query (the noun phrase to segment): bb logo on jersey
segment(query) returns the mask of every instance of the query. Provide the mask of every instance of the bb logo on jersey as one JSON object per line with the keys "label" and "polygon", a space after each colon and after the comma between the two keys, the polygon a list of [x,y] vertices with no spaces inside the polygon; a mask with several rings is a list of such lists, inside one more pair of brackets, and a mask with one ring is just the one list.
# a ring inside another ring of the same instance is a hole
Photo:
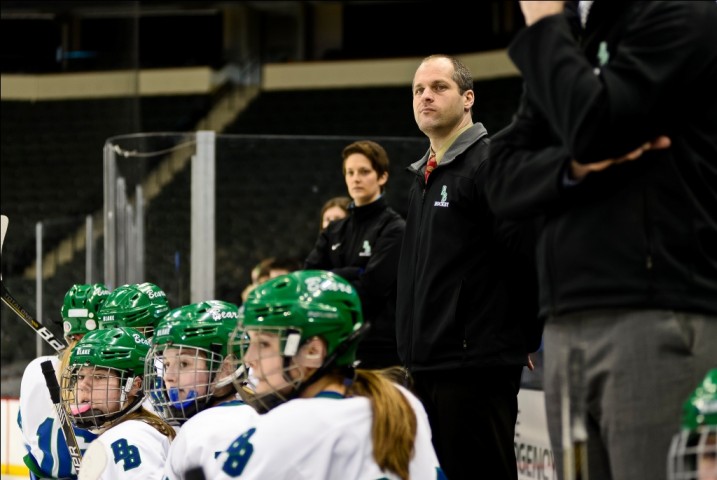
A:
{"label": "bb logo on jersey", "polygon": [[447,186],[443,184],[441,191],[440,196],[441,194],[441,200],[439,201],[435,201],[434,203],[434,207],[441,207],[445,208],[449,207],[449,202],[447,201],[448,195],[447,190]]}
{"label": "bb logo on jersey", "polygon": [[142,462],[142,459],[138,447],[128,443],[126,439],[122,438],[112,443],[111,446],[114,457],[114,461],[117,465],[122,461],[123,470],[126,471],[139,467]]}

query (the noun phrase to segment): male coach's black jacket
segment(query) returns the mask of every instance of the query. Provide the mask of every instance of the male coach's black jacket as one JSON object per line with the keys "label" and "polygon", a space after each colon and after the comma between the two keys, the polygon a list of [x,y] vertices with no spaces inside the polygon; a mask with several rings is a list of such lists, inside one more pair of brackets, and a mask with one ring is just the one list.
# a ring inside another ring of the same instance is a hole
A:
{"label": "male coach's black jacket", "polygon": [[456,139],[425,184],[423,174],[429,153],[408,168],[415,176],[410,192],[406,227],[399,266],[397,308],[397,337],[399,354],[404,364],[411,372],[494,366],[525,365],[528,352],[538,349],[541,326],[537,325],[537,296],[535,274],[531,255],[534,245],[521,229],[499,224],[489,209],[485,198],[483,172],[488,151],[488,136],[482,124],[476,123]]}
{"label": "male coach's black jacket", "polygon": [[[568,15],[547,17],[520,33],[508,51],[526,79],[527,93],[512,125],[492,138],[488,197],[496,213],[513,218],[541,215],[544,219],[537,251],[541,296],[541,314],[546,316],[582,310],[611,308],[656,309],[717,313],[717,71],[717,5],[713,2],[594,2],[584,34],[583,47],[592,65],[586,62],[572,34]],[[639,159],[611,166],[602,172],[591,173],[578,185],[565,187],[565,168],[571,158],[586,163],[622,156],[659,135],[668,135],[672,142],[670,149],[645,152]]]}
{"label": "male coach's black jacket", "polygon": [[361,299],[364,317],[372,326],[359,345],[358,357],[363,359],[362,367],[375,368],[399,364],[396,348],[395,329],[395,302],[398,259],[405,226],[405,220],[387,205],[386,198],[382,196],[370,204],[358,207],[351,204],[347,218],[333,222],[321,232],[313,250],[305,260],[305,268],[330,270],[351,282],[356,289]]}

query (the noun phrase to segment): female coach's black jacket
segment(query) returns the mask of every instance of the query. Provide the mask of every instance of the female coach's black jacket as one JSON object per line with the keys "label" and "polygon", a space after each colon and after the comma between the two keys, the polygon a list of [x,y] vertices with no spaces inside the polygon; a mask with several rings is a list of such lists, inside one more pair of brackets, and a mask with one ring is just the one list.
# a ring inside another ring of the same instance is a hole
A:
{"label": "female coach's black jacket", "polygon": [[[591,66],[576,47],[567,15],[545,18],[517,36],[509,52],[533,90],[528,91],[512,125],[492,138],[488,198],[497,213],[514,218],[543,216],[537,253],[540,283],[540,306],[543,317],[593,309],[657,309],[717,313],[717,86],[717,5],[713,2],[594,2],[582,44]],[[568,186],[564,172],[573,157],[584,163],[622,156],[659,135],[671,137],[669,149],[645,152],[639,159],[612,166],[603,171],[589,174],[580,184]],[[567,83],[572,87],[557,95],[556,86]],[[549,57],[535,53],[549,48],[552,53]]]}
{"label": "female coach's black jacket", "polygon": [[484,193],[483,169],[488,151],[488,136],[482,124],[476,123],[456,139],[425,184],[423,174],[429,153],[407,169],[416,176],[410,191],[408,213],[399,266],[397,308],[397,337],[399,354],[404,364],[412,372],[473,367],[525,365],[527,353],[538,348],[542,326],[537,325],[537,296],[532,256],[532,238],[516,226],[498,223],[488,207]]}
{"label": "female coach's black jacket", "polygon": [[396,348],[395,329],[395,302],[398,259],[405,226],[405,220],[387,205],[386,198],[382,196],[370,204],[359,207],[351,205],[346,218],[333,222],[321,232],[313,250],[305,260],[305,268],[329,270],[350,281],[360,296],[365,320],[371,324],[370,329],[359,345],[358,356],[362,361],[362,367],[379,368],[399,364]]}

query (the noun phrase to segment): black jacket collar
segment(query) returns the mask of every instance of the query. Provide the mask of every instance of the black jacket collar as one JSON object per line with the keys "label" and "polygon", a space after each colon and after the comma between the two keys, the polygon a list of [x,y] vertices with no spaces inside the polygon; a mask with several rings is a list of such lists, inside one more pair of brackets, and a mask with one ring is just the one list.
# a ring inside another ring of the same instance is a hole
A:
{"label": "black jacket collar", "polygon": [[372,217],[377,213],[383,210],[387,207],[387,203],[384,193],[378,199],[371,203],[363,206],[357,207],[352,203],[349,208],[352,216],[358,220],[361,220]]}

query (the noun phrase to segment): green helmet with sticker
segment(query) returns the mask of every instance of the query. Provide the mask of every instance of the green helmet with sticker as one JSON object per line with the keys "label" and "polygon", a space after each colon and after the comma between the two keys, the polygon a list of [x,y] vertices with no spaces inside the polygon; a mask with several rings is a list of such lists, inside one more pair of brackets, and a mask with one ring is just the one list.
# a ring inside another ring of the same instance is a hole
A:
{"label": "green helmet with sticker", "polygon": [[101,328],[111,328],[121,326],[139,329],[145,336],[150,336],[158,322],[169,310],[165,292],[153,283],[144,283],[120,286],[111,293],[102,306],[99,312],[100,316]]}
{"label": "green helmet with sticker", "polygon": [[674,436],[671,443],[668,460],[668,479],[673,480],[694,480],[708,478],[706,471],[714,472],[714,460],[717,456],[717,369],[711,369],[701,383],[684,403],[682,411],[682,431]]}
{"label": "green helmet with sticker", "polygon": [[62,371],[61,382],[62,405],[67,415],[77,427],[97,431],[108,428],[118,423],[128,414],[140,408],[144,397],[141,380],[143,376],[145,361],[150,348],[150,341],[136,329],[124,327],[118,327],[92,331],[86,334],[71,351],[68,366]]}
{"label": "green helmet with sticker", "polygon": [[[300,334],[300,345],[312,337],[319,336],[326,342],[328,355],[335,355],[334,366],[349,366],[354,364],[360,331],[364,323],[360,299],[354,287],[345,279],[328,271],[318,270],[304,270],[294,272],[274,278],[260,285],[251,292],[244,306],[242,325],[244,330],[270,328],[297,330]],[[281,349],[286,351],[283,344]]]}
{"label": "green helmet with sticker", "polygon": [[87,365],[115,369],[141,376],[144,371],[144,364],[150,348],[150,341],[138,330],[126,327],[116,327],[108,329],[96,330],[85,335],[72,350],[70,361],[70,365]]}
{"label": "green helmet with sticker", "polygon": [[93,284],[76,284],[71,287],[65,295],[63,304],[61,308],[61,314],[63,321],[63,333],[69,344],[71,335],[83,335],[90,331],[96,330],[99,326],[99,318],[98,313],[101,306],[110,294],[109,289],[103,283],[97,283]]}
{"label": "green helmet with sticker", "polygon": [[153,308],[151,313],[154,318],[154,322],[155,326],[170,310],[170,309],[166,294],[158,285],[148,282],[138,284],[138,288],[145,293],[150,299]]}
{"label": "green helmet with sticker", "polygon": [[166,315],[158,324],[152,339],[152,347],[145,363],[145,391],[155,410],[169,424],[180,425],[197,413],[208,407],[215,399],[233,396],[236,392],[231,384],[241,372],[236,357],[227,357],[229,339],[237,324],[239,309],[237,305],[219,300],[210,300],[176,308]]}
{"label": "green helmet with sticker", "polygon": [[709,371],[702,382],[686,401],[683,406],[682,425],[684,429],[693,431],[703,426],[717,426],[717,368]]}
{"label": "green helmet with sticker", "polygon": [[[350,378],[354,374],[349,371],[355,364],[358,341],[366,329],[363,319],[360,299],[352,285],[341,277],[330,272],[319,270],[305,270],[294,272],[271,279],[252,290],[245,304],[238,326],[231,339],[232,349],[238,351],[233,344],[238,342],[240,355],[246,367],[240,386],[246,385],[248,389],[237,388],[243,399],[261,413],[265,412],[284,402],[297,397],[310,385],[330,372],[337,372]],[[269,377],[276,374],[264,370],[265,362],[273,362],[272,357],[280,357],[283,366],[281,370],[282,382],[268,381]],[[304,350],[303,345],[310,345],[314,338],[321,338],[326,350],[320,355],[308,355],[310,349]]]}
{"label": "green helmet with sticker", "polygon": [[233,303],[216,300],[210,300],[180,307],[173,310],[165,316],[157,325],[152,340],[152,345],[181,345],[218,353],[224,357],[227,353],[227,345],[230,337],[237,324],[239,307]]}

